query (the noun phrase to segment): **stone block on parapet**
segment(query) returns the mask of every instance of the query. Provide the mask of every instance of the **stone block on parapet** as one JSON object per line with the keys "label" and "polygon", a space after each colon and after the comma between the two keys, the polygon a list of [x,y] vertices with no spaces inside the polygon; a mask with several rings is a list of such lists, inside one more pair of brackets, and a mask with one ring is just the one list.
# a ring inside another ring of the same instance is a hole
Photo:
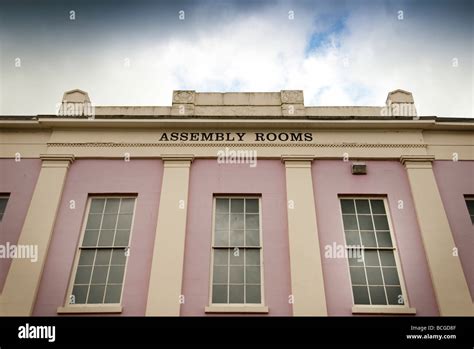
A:
{"label": "stone block on parapet", "polygon": [[281,90],[280,94],[281,102],[281,112],[283,117],[289,117],[287,118],[295,117],[306,116],[304,104],[304,95],[302,90]]}

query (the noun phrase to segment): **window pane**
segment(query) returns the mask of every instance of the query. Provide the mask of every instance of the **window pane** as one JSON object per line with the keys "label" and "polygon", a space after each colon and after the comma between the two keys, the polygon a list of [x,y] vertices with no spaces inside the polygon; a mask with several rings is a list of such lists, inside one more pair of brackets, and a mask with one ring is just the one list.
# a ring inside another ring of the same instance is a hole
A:
{"label": "window pane", "polygon": [[111,214],[107,214],[105,215],[104,215],[101,228],[104,229],[116,229],[117,215]]}
{"label": "window pane", "polygon": [[8,198],[3,197],[1,198],[0,199],[0,214],[3,214],[5,212],[8,199]]}
{"label": "window pane", "polygon": [[354,298],[354,303],[357,304],[370,304],[370,302],[367,287],[365,286],[354,286],[352,287]]}
{"label": "window pane", "polygon": [[102,216],[103,215],[97,214],[90,214],[88,217],[86,228],[87,229],[89,230],[94,229],[99,229],[100,227]]}
{"label": "window pane", "polygon": [[243,284],[244,282],[244,267],[242,266],[231,266],[229,271],[230,277],[229,283],[232,284]]}
{"label": "window pane", "polygon": [[260,267],[256,266],[247,266],[246,269],[246,281],[244,282],[251,284],[260,284]]}
{"label": "window pane", "polygon": [[344,230],[358,230],[357,222],[356,217],[355,215],[343,215],[343,220]]}
{"label": "window pane", "polygon": [[97,246],[97,240],[99,237],[99,231],[97,230],[86,230],[84,234],[84,239],[82,242],[82,246]]}
{"label": "window pane", "polygon": [[122,285],[108,285],[106,289],[106,293],[104,303],[120,303],[120,298],[122,289]]}
{"label": "window pane", "polygon": [[381,247],[390,247],[394,246],[392,244],[390,233],[389,231],[377,231],[377,236],[378,246]]}
{"label": "window pane", "polygon": [[345,232],[346,240],[346,244],[350,246],[360,246],[361,244],[359,235],[358,231],[347,231]]}
{"label": "window pane", "polygon": [[78,266],[75,279],[74,284],[87,284],[91,281],[90,280],[92,269],[92,267],[90,266]]}
{"label": "window pane", "polygon": [[256,249],[250,249],[246,250],[246,265],[250,265],[259,266],[260,264],[260,250]]}
{"label": "window pane", "polygon": [[373,227],[372,219],[370,215],[358,215],[359,224],[360,230],[374,230]]}
{"label": "window pane", "polygon": [[234,213],[244,213],[244,199],[231,199],[231,212]]}
{"label": "window pane", "polygon": [[370,214],[369,201],[367,200],[355,200],[357,212],[359,214]]}
{"label": "window pane", "polygon": [[258,214],[247,214],[246,217],[245,226],[246,224],[246,229],[259,229],[259,218]]}
{"label": "window pane", "polygon": [[103,301],[104,294],[105,290],[105,285],[91,285],[90,287],[88,301],[86,302],[90,304],[97,303],[102,303]]}
{"label": "window pane", "polygon": [[217,199],[216,200],[216,212],[219,213],[229,213],[229,199],[225,199],[219,198]]}
{"label": "window pane", "polygon": [[366,269],[368,281],[369,285],[383,285],[382,275],[381,271],[379,267],[367,267]]}
{"label": "window pane", "polygon": [[111,249],[98,249],[97,252],[95,263],[95,265],[104,265],[108,266],[110,261],[111,253]]}
{"label": "window pane", "polygon": [[108,213],[117,214],[118,212],[119,207],[120,199],[116,198],[110,198],[106,200],[105,210],[104,213]]}
{"label": "window pane", "polygon": [[376,286],[369,286],[370,293],[371,303],[375,305],[386,305],[387,303],[385,294],[384,287]]}
{"label": "window pane", "polygon": [[400,285],[400,283],[397,270],[395,267],[391,268],[392,267],[385,267],[387,268],[383,268],[383,272],[384,280],[386,285]]}
{"label": "window pane", "polygon": [[108,266],[95,266],[93,271],[91,283],[94,284],[104,284],[106,283],[108,270],[109,269]]}
{"label": "window pane", "polygon": [[227,303],[227,285],[213,285],[212,290],[212,302],[215,303]]}
{"label": "window pane", "polygon": [[259,230],[247,230],[246,233],[246,237],[245,246],[259,246],[260,244],[260,240],[259,242],[260,237]]}
{"label": "window pane", "polygon": [[261,286],[259,285],[247,285],[246,288],[246,303],[253,304],[260,304],[261,302]]}
{"label": "window pane", "polygon": [[120,284],[123,282],[124,270],[124,266],[111,266],[107,283],[112,284]]}
{"label": "window pane", "polygon": [[351,281],[353,285],[365,285],[367,284],[365,275],[364,268],[362,267],[350,267],[350,269]]}
{"label": "window pane", "polygon": [[216,214],[216,218],[215,227],[216,230],[229,230],[229,215],[225,214]]}
{"label": "window pane", "polygon": [[394,256],[394,252],[392,251],[379,251],[380,255],[381,262],[383,266],[396,266]]}
{"label": "window pane", "polygon": [[215,249],[214,252],[214,265],[228,265],[228,256],[229,250],[227,249]]}
{"label": "window pane", "polygon": [[230,228],[233,229],[244,229],[244,215],[242,214],[231,214],[231,221]]}
{"label": "window pane", "polygon": [[244,231],[242,230],[232,230],[230,234],[230,245],[233,246],[244,246]]}
{"label": "window pane", "polygon": [[365,251],[364,255],[365,265],[368,266],[379,266],[379,262],[378,258],[377,251]]}
{"label": "window pane", "polygon": [[125,249],[115,249],[112,253],[112,257],[111,264],[114,265],[125,265],[126,261],[126,253]]}
{"label": "window pane", "polygon": [[259,199],[246,199],[246,212],[249,213],[259,213],[258,200]]}
{"label": "window pane", "polygon": [[372,211],[373,214],[385,214],[385,209],[383,200],[370,200]]}
{"label": "window pane", "polygon": [[216,246],[229,246],[229,232],[228,230],[224,231],[216,230],[215,233],[214,242]]}
{"label": "window pane", "polygon": [[470,215],[474,215],[474,200],[472,199],[468,199],[470,200],[466,200],[466,204],[468,208],[468,211]]}
{"label": "window pane", "polygon": [[[364,250],[359,247],[355,246],[356,247],[348,247],[347,250],[347,254],[348,258],[352,259],[356,259],[356,261],[360,262],[360,265],[363,266]],[[351,261],[348,262],[351,263]]]}
{"label": "window pane", "polygon": [[351,254],[349,254],[349,258],[348,258],[350,267],[351,266],[363,266],[363,258],[361,258],[363,256],[362,252],[360,258],[357,257],[354,252]]}
{"label": "window pane", "polygon": [[355,213],[354,202],[352,199],[342,199],[341,202],[341,209],[343,214],[353,214]]}
{"label": "window pane", "polygon": [[213,283],[216,284],[227,284],[228,280],[228,267],[226,266],[214,266],[213,279]]}
{"label": "window pane", "polygon": [[72,296],[69,300],[69,304],[85,304],[89,287],[90,286],[81,286],[75,285],[72,292]]}
{"label": "window pane", "polygon": [[94,250],[89,250],[85,249],[87,250],[81,250],[79,262],[79,265],[93,265],[95,254],[96,251]]}
{"label": "window pane", "polygon": [[236,248],[230,251],[230,265],[244,265],[244,256],[245,250],[243,249]]}
{"label": "window pane", "polygon": [[129,213],[132,214],[133,212],[135,199],[133,198],[125,198],[121,200],[120,211],[121,214],[125,213]]}
{"label": "window pane", "polygon": [[361,232],[362,241],[362,245],[365,247],[376,247],[376,241],[374,232]]}
{"label": "window pane", "polygon": [[132,215],[128,214],[124,214],[126,215],[120,215],[118,219],[117,228],[118,229],[129,229],[131,228],[132,220]]}
{"label": "window pane", "polygon": [[402,295],[402,292],[400,287],[394,287],[388,286],[386,288],[388,300],[388,303],[392,305],[404,305],[404,299]]}
{"label": "window pane", "polygon": [[128,230],[117,230],[115,235],[114,246],[128,246],[129,244],[129,239],[130,231]]}
{"label": "window pane", "polygon": [[381,215],[377,216],[374,216],[374,222],[376,230],[389,230],[389,228],[387,218],[385,215]]}
{"label": "window pane", "polygon": [[93,199],[91,200],[90,213],[102,213],[104,208],[105,200],[106,199]]}
{"label": "window pane", "polygon": [[99,238],[98,246],[112,246],[113,244],[115,232],[114,230],[101,230]]}
{"label": "window pane", "polygon": [[244,285],[230,285],[229,288],[229,303],[244,303]]}

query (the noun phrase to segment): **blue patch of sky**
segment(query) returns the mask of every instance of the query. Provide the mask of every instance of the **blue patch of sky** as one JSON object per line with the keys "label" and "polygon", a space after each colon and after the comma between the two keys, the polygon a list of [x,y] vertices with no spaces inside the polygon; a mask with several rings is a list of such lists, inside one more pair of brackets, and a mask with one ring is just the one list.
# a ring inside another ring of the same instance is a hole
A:
{"label": "blue patch of sky", "polygon": [[[305,52],[305,57],[316,52],[320,49],[322,49],[334,44],[337,47],[339,47],[339,41],[333,41],[333,39],[341,36],[347,29],[346,27],[347,15],[343,15],[345,16],[336,17],[332,19],[329,19],[331,22],[324,31],[317,31],[313,32],[306,47]],[[328,21],[327,19],[324,21]]]}

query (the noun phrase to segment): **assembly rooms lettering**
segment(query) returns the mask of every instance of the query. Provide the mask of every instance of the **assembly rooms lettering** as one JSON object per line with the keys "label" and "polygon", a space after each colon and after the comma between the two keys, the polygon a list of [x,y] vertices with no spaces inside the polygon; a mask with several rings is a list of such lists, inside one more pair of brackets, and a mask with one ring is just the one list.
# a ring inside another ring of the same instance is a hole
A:
{"label": "assembly rooms lettering", "polygon": [[163,142],[168,141],[193,142],[204,142],[208,141],[217,142],[242,142],[246,139],[256,142],[313,142],[313,135],[309,132],[257,132],[253,133],[239,132],[171,132],[166,132],[161,134],[159,141]]}

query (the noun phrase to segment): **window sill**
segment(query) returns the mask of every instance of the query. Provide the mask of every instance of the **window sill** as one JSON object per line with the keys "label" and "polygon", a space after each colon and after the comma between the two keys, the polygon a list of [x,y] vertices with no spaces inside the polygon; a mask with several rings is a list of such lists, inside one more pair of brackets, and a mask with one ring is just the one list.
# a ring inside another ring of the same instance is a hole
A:
{"label": "window sill", "polygon": [[114,314],[118,314],[122,312],[123,307],[120,305],[113,304],[115,305],[69,305],[62,307],[57,307],[57,314],[84,314],[99,313],[103,314],[107,313]]}
{"label": "window sill", "polygon": [[371,306],[357,305],[352,307],[352,313],[355,314],[397,314],[416,315],[416,309],[407,307],[399,306],[400,307],[394,306]]}
{"label": "window sill", "polygon": [[268,313],[269,311],[267,306],[261,305],[255,304],[257,305],[234,305],[230,304],[220,305],[214,304],[209,306],[205,307],[205,312],[208,313],[254,313],[261,314]]}

